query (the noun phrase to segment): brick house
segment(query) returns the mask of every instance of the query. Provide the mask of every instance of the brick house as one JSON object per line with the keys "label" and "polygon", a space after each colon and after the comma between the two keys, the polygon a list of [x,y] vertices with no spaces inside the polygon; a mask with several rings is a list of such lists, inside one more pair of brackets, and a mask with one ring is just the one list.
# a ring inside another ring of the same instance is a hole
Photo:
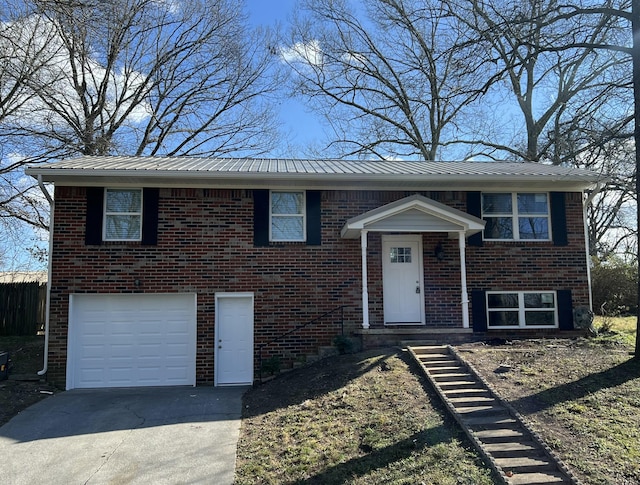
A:
{"label": "brick house", "polygon": [[213,384],[230,385],[253,383],[260,356],[295,360],[329,343],[340,333],[360,339],[365,346],[411,339],[450,340],[512,335],[575,335],[575,311],[590,308],[590,284],[583,212],[586,192],[598,187],[603,177],[588,171],[532,163],[430,162],[378,162],[313,160],[154,158],[148,157],[85,157],[27,169],[28,175],[55,186],[50,258],[47,378],[67,388]]}

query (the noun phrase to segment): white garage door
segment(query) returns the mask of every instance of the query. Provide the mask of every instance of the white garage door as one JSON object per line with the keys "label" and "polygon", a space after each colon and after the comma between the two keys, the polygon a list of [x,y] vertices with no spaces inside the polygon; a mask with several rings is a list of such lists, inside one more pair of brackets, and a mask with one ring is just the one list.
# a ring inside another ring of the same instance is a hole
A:
{"label": "white garage door", "polygon": [[189,385],[195,385],[196,319],[196,294],[82,294],[70,296],[69,333],[67,371],[67,389],[80,388]]}

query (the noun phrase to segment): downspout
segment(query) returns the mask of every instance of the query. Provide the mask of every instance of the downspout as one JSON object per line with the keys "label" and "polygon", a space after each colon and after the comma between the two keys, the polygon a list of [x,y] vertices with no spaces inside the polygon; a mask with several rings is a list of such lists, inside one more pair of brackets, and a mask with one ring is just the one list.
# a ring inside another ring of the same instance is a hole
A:
{"label": "downspout", "polygon": [[602,182],[597,182],[595,189],[587,196],[583,205],[583,221],[585,241],[585,246],[587,267],[588,285],[589,306],[589,310],[593,312],[592,284],[591,275],[590,243],[588,229],[587,208],[597,194],[601,191],[605,184]]}
{"label": "downspout", "polygon": [[50,205],[49,236],[48,266],[48,270],[45,313],[45,334],[44,357],[43,368],[36,373],[40,376],[47,374],[48,366],[49,331],[50,311],[51,290],[52,280],[52,263],[53,241],[54,215],[54,201],[44,185],[42,180],[42,176],[38,175],[37,180],[40,188]]}

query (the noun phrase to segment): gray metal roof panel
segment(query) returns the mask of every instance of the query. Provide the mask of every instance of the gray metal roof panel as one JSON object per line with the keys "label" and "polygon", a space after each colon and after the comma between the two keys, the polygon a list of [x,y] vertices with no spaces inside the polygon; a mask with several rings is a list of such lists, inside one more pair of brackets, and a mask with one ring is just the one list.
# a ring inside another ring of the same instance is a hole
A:
{"label": "gray metal roof panel", "polygon": [[592,178],[602,176],[594,172],[573,168],[529,162],[488,162],[466,161],[429,162],[409,161],[374,161],[328,160],[264,159],[166,157],[126,157],[92,156],[65,160],[54,163],[31,166],[29,172],[35,174],[39,172],[53,170],[57,171],[76,170],[88,171],[97,170],[133,171],[204,172],[230,173],[324,174],[395,175],[493,175],[499,176],[510,175],[569,176]]}
{"label": "gray metal roof panel", "polygon": [[415,190],[479,190],[516,188],[520,190],[561,190],[583,190],[607,180],[606,176],[588,170],[526,162],[485,162],[469,161],[431,162],[409,161],[381,161],[274,159],[167,157],[138,157],[92,156],[65,160],[54,163],[37,165],[27,168],[26,173],[35,177],[42,177],[42,181],[70,185],[133,184],[151,186],[219,187],[252,188],[299,187],[331,189],[335,188],[388,190],[392,189]]}

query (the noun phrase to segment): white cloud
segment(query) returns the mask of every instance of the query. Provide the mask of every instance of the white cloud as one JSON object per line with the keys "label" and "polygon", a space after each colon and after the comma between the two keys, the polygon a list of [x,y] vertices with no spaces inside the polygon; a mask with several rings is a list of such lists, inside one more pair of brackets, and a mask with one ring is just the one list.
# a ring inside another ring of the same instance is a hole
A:
{"label": "white cloud", "polygon": [[304,43],[299,42],[289,47],[284,47],[280,49],[280,55],[284,62],[290,64],[301,63],[316,67],[321,67],[323,63],[323,54],[319,40],[312,40],[312,42]]}

